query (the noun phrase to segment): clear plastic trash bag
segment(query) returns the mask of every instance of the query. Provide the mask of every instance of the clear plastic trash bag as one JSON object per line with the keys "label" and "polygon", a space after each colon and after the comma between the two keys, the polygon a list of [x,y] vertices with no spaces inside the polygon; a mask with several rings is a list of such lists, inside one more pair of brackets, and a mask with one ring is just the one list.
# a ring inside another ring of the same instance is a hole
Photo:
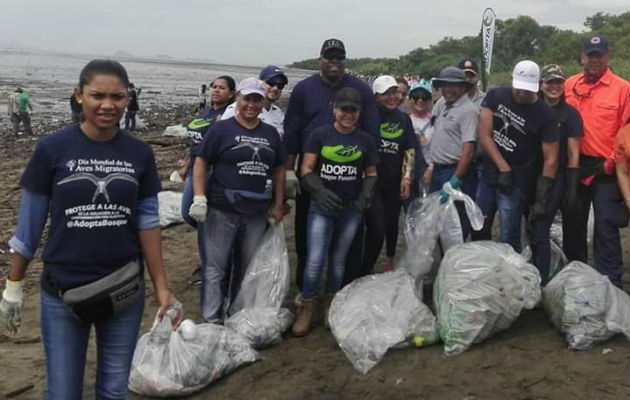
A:
{"label": "clear plastic trash bag", "polygon": [[181,204],[183,195],[181,192],[167,191],[162,191],[158,193],[159,217],[160,227],[164,228],[170,225],[183,223],[183,219],[181,213]]}
{"label": "clear plastic trash bag", "polygon": [[178,137],[182,138],[186,138],[188,137],[188,133],[187,128],[182,125],[175,125],[171,126],[167,126],[164,131],[163,134],[165,136]]}
{"label": "clear plastic trash bag", "polygon": [[226,320],[225,325],[231,327],[245,336],[255,348],[259,348],[278,343],[281,338],[281,334],[291,325],[293,317],[289,310],[281,308],[289,287],[289,267],[288,254],[283,224],[270,223],[253,258],[248,267],[238,293],[233,303],[230,307],[230,318]]}
{"label": "clear plastic trash bag", "polygon": [[566,335],[566,340],[571,348],[577,350],[585,350],[591,348],[596,342],[605,340],[618,333],[623,333],[630,341],[630,297],[623,291],[612,284],[608,278],[586,264],[578,261],[573,261],[558,273],[547,285],[543,291],[543,303],[552,323],[562,332]]}
{"label": "clear plastic trash bag", "polygon": [[156,316],[153,326],[149,332],[142,335],[137,344],[132,362],[129,381],[129,389],[141,395],[156,397],[165,397],[182,396],[196,392],[242,365],[257,361],[260,357],[244,337],[228,328],[219,325],[203,323],[195,326],[194,337],[185,340],[180,330],[173,332],[170,318],[164,317],[160,322]]}
{"label": "clear plastic trash bag", "polygon": [[461,244],[449,250],[442,261],[434,287],[434,299],[440,330],[440,336],[444,343],[444,350],[447,355],[459,354],[467,350],[472,344],[481,342],[495,333],[508,328],[520,314],[523,308],[532,309],[540,300],[540,276],[537,269],[512,249],[510,245],[488,241],[479,241]]}
{"label": "clear plastic trash bag", "polygon": [[406,213],[403,232],[407,245],[406,251],[396,264],[396,269],[403,269],[417,279],[425,276],[430,273],[436,255],[434,251],[438,237],[444,251],[463,242],[462,230],[454,200],[460,200],[464,202],[467,215],[474,230],[480,230],[483,226],[483,215],[480,209],[470,197],[458,190],[448,188],[449,197],[446,203],[441,204],[439,198],[439,192],[432,193],[423,198],[416,199],[410,203]]}
{"label": "clear plastic trash bag", "polygon": [[232,315],[229,319],[225,321],[225,326],[237,332],[246,338],[252,346],[257,349],[277,344],[282,340],[282,332],[286,331],[291,325],[293,321],[293,315],[287,308],[245,308]]}
{"label": "clear plastic trash bag", "polygon": [[428,307],[421,302],[416,294],[414,278],[404,271],[395,271],[363,277],[349,284],[336,294],[331,304],[328,318],[331,330],[340,347],[357,370],[365,374],[380,361],[388,349],[408,343],[418,347],[434,343],[438,340],[438,335],[435,318]]}

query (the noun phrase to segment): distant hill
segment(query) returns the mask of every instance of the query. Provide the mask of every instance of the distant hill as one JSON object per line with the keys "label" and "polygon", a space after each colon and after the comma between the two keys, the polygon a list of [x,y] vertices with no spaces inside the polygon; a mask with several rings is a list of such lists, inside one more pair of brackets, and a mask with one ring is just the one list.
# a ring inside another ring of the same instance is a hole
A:
{"label": "distant hill", "polygon": [[169,55],[159,54],[154,56],[155,59],[164,60],[168,60],[170,61],[175,60],[177,59]]}
{"label": "distant hill", "polygon": [[120,50],[116,52],[115,52],[113,56],[116,57],[127,57],[125,58],[131,57],[131,58],[135,57],[134,55],[126,51]]}

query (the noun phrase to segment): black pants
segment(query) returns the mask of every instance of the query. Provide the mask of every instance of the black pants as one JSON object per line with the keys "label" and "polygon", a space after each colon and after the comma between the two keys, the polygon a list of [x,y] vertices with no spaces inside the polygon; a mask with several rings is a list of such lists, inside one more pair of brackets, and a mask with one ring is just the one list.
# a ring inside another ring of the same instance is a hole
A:
{"label": "black pants", "polygon": [[567,230],[563,232],[563,247],[568,260],[576,260],[587,262],[587,226],[590,204],[593,203],[595,224],[593,239],[593,255],[595,269],[609,278],[613,284],[621,288],[621,279],[623,272],[623,263],[619,229],[628,225],[628,211],[624,204],[618,188],[615,176],[599,176],[588,186],[581,185],[578,191],[583,208],[578,212],[562,216],[566,221]]}
{"label": "black pants", "polygon": [[387,257],[393,258],[396,250],[398,234],[398,223],[402,202],[400,198],[398,190],[394,189],[388,190],[377,190],[374,195],[371,208],[367,210],[365,217],[365,247],[361,272],[361,277],[373,273],[373,269],[385,240],[386,244],[386,253]]}
{"label": "black pants", "polygon": [[[296,196],[295,223],[294,229],[295,231],[295,241],[297,258],[296,273],[296,284],[300,292],[302,291],[303,281],[303,275],[307,253],[306,243],[307,231],[308,210],[310,202],[310,197],[307,193],[303,192]],[[343,284],[346,284],[361,276],[361,271],[363,248],[363,235],[364,233],[363,224],[361,222],[347,256],[346,263],[346,270]]]}

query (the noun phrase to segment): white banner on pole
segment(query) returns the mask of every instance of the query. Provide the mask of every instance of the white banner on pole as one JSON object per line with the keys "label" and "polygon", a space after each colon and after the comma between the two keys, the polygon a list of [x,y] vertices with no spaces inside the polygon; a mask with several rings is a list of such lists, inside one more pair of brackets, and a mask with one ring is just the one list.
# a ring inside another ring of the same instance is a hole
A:
{"label": "white banner on pole", "polygon": [[482,50],[483,64],[487,75],[490,75],[491,64],[493,48],[493,44],[495,29],[496,12],[490,7],[489,7],[484,10],[482,21]]}

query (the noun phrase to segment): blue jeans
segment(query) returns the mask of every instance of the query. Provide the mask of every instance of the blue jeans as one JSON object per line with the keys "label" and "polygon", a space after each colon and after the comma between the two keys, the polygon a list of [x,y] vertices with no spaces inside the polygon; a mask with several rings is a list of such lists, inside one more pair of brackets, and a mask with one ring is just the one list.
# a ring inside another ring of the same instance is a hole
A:
{"label": "blue jeans", "polygon": [[204,224],[198,224],[197,221],[191,218],[188,213],[193,200],[194,195],[192,177],[192,168],[190,168],[187,174],[182,197],[181,210],[182,217],[185,222],[191,226],[197,229],[197,243],[200,261],[200,265],[205,265],[206,261],[206,253],[204,243]]}
{"label": "blue jeans", "polygon": [[[308,300],[315,298],[318,294],[322,275],[328,253],[330,253],[325,293],[335,293],[342,287],[344,277],[346,257],[362,219],[362,213],[356,209],[348,208],[332,213],[323,212],[312,202],[308,213],[307,236],[307,253],[303,281],[303,299]],[[330,249],[331,241],[333,247]]]}
{"label": "blue jeans", "polygon": [[[87,347],[92,324],[81,321],[74,316],[61,299],[42,291],[41,296],[41,318],[42,336],[46,357],[47,381],[47,400],[65,400],[82,398]],[[127,395],[127,383],[144,307],[144,287],[141,299],[120,315],[95,323],[97,346],[97,374],[95,387],[96,399],[125,399]]]}
{"label": "blue jeans", "polygon": [[[267,228],[267,219],[265,214],[254,216],[249,216],[221,211],[210,206],[204,228],[205,238],[206,263],[202,265],[201,312],[205,322],[220,323],[224,318],[224,300],[227,294],[232,302],[237,293],[246,268],[253,257],[260,241]],[[231,284],[225,281],[231,277]]]}
{"label": "blue jeans", "polygon": [[136,122],[135,118],[137,113],[137,111],[127,111],[125,115],[125,130],[131,131],[135,130],[136,126]]}
{"label": "blue jeans", "polygon": [[495,214],[499,210],[500,226],[500,242],[510,244],[516,252],[521,253],[521,219],[526,206],[525,194],[522,188],[514,187],[513,192],[509,195],[504,194],[497,190],[485,181],[480,178],[477,190],[476,201],[484,216],[484,224],[482,230],[478,232],[473,232],[473,240],[492,240],[492,227]]}
{"label": "blue jeans", "polygon": [[[474,200],[476,196],[476,192],[478,184],[477,169],[476,164],[471,164],[468,171],[462,180],[462,184],[459,190],[460,190]],[[452,167],[437,169],[433,172],[430,187],[430,192],[435,192],[441,190],[443,185],[448,182],[455,172],[456,168],[455,166]],[[465,240],[472,231],[471,225],[466,212],[465,207],[462,201],[456,201],[455,203],[460,221],[463,235],[463,240]]]}

